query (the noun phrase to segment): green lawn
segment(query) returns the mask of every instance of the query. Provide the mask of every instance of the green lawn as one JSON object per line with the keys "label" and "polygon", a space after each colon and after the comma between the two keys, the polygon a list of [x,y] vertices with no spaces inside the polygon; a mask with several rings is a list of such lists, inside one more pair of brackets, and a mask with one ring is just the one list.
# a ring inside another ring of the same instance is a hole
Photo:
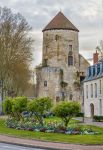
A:
{"label": "green lawn", "polygon": [[[48,118],[45,118],[45,122],[51,122],[54,121],[52,122],[56,121],[57,122],[61,122],[62,120],[60,118],[56,117],[52,117]],[[71,119],[70,122],[70,124],[81,122],[77,120]]]}
{"label": "green lawn", "polygon": [[[101,134],[97,135],[68,135],[53,133],[47,133],[37,132],[27,131],[12,129],[8,128],[5,126],[5,122],[4,119],[0,119],[0,134],[12,135],[13,136],[26,138],[33,139],[37,139],[44,140],[53,141],[72,143],[88,144],[103,144],[103,128],[95,127],[96,126],[91,126],[92,128],[93,129],[99,132],[101,132]],[[48,122],[48,119],[47,120]],[[50,119],[49,120],[50,122]]]}

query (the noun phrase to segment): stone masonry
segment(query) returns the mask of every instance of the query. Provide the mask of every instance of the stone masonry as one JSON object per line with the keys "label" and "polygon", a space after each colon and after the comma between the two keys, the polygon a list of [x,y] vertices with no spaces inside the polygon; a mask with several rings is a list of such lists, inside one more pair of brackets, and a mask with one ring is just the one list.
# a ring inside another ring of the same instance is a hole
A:
{"label": "stone masonry", "polygon": [[63,100],[69,100],[80,101],[81,99],[81,89],[80,80],[84,78],[85,74],[85,71],[89,65],[89,64],[86,59],[79,54],[79,48],[78,33],[79,31],[60,11],[54,18],[43,30],[43,49],[42,64],[36,67],[37,83],[37,96],[40,97],[45,97],[49,96],[53,99],[54,103]]}

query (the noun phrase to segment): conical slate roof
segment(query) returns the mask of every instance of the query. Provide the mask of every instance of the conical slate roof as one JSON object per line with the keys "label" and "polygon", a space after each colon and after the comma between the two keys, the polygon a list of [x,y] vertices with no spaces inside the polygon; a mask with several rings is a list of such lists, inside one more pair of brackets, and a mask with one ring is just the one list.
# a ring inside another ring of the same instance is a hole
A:
{"label": "conical slate roof", "polygon": [[62,12],[59,12],[50,22],[43,30],[43,31],[50,30],[60,29],[69,30],[73,30],[79,32],[79,30],[66,18]]}

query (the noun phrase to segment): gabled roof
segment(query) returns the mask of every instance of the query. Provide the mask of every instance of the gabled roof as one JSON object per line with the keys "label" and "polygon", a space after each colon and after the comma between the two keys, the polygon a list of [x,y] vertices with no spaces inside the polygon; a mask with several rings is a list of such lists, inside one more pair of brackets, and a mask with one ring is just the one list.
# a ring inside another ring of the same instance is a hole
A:
{"label": "gabled roof", "polygon": [[59,12],[50,22],[43,30],[44,31],[48,30],[52,30],[55,29],[53,30],[58,29],[71,30],[73,30],[79,32],[79,30],[66,18],[62,12]]}

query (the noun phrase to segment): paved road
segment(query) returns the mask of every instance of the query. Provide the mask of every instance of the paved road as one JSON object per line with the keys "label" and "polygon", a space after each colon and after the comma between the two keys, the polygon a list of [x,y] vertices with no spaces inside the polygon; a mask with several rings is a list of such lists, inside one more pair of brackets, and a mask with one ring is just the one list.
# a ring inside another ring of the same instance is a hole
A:
{"label": "paved road", "polygon": [[20,146],[10,144],[0,143],[0,150],[43,150],[45,149],[32,148]]}

